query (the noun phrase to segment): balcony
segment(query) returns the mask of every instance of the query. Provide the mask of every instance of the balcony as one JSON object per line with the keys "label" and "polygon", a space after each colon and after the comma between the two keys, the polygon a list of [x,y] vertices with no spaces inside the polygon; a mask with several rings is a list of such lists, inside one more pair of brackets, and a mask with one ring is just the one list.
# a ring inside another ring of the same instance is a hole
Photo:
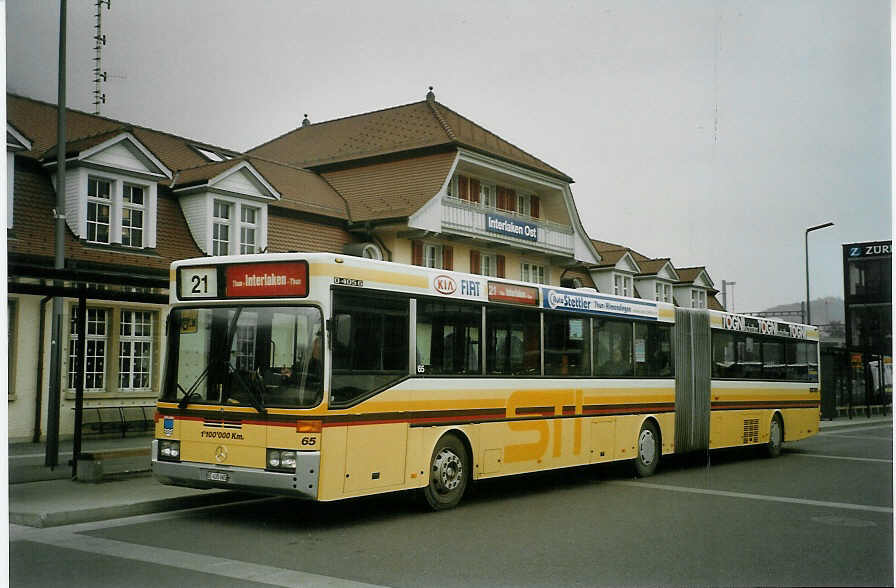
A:
{"label": "balcony", "polygon": [[[543,219],[535,219],[515,212],[494,208],[445,195],[442,200],[442,228],[454,233],[536,250],[570,256],[574,255],[574,233],[572,227]],[[521,224],[538,225],[537,240],[518,238],[487,230],[486,221],[486,214],[497,215]]]}

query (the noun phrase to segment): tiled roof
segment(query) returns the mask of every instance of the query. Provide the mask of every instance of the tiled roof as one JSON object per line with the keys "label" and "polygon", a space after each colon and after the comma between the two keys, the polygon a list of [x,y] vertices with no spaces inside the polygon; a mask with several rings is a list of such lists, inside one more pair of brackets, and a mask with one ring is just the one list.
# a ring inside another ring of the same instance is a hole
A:
{"label": "tiled roof", "polygon": [[668,263],[670,263],[670,259],[668,258],[649,259],[645,257],[644,259],[639,259],[638,262],[642,270],[641,275],[654,275],[658,272]]}
{"label": "tiled roof", "polygon": [[407,217],[418,210],[437,193],[446,180],[454,159],[454,153],[441,153],[408,159],[381,163],[322,173],[323,178],[344,196],[349,205],[351,222],[379,219]]}
{"label": "tiled roof", "polygon": [[[206,164],[209,162],[189,145],[193,144],[208,145],[201,142],[95,115],[69,109],[66,113],[66,148],[68,152],[79,151],[100,143],[121,132],[129,131],[169,169],[176,171]],[[48,155],[55,158],[55,146],[57,142],[57,109],[55,105],[7,93],[7,120],[32,140],[32,149],[21,154],[39,159]],[[220,147],[212,147],[218,150],[231,151]]]}
{"label": "tiled roof", "polygon": [[404,152],[442,146],[467,147],[522,166],[571,182],[567,175],[515,146],[436,101],[426,100],[405,105],[300,127],[268,142],[251,149],[249,153],[303,167],[314,167],[397,154]]}
{"label": "tiled roof", "polygon": [[676,268],[676,270],[679,275],[681,282],[689,283],[694,281],[698,277],[700,273],[705,271],[705,267],[701,266],[696,267],[680,268]]}

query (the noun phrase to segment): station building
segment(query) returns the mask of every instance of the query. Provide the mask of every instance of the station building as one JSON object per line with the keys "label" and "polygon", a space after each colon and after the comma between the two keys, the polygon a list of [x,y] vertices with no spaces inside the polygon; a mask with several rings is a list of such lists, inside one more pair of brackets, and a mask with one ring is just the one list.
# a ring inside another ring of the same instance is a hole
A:
{"label": "station building", "polygon": [[[242,153],[213,144],[73,110],[66,110],[66,210],[56,212],[56,105],[7,94],[9,376],[9,440],[40,440],[46,431],[50,346],[50,297],[64,295],[61,436],[72,435],[76,376],[73,359],[79,343],[73,320],[82,308],[86,318],[84,384],[85,408],[150,407],[159,392],[165,348],[164,326],[169,264],[176,259],[209,255],[296,251],[329,251],[419,265],[670,302],[682,306],[720,309],[712,281],[704,267],[674,267],[668,258],[649,258],[628,247],[591,239],[582,226],[570,187],[572,178],[435,100],[432,91],[420,102],[314,124],[306,116],[298,128]],[[64,214],[66,224],[65,269],[54,270],[54,214]]]}

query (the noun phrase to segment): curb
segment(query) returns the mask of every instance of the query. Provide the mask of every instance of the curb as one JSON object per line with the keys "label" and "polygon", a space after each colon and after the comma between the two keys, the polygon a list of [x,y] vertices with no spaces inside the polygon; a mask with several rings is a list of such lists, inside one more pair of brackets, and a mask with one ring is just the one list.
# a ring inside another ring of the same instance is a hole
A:
{"label": "curb", "polygon": [[166,498],[136,503],[58,512],[15,512],[11,509],[9,513],[9,523],[39,528],[43,528],[113,519],[132,516],[222,504],[248,499],[256,495],[235,491],[221,491],[216,493]]}

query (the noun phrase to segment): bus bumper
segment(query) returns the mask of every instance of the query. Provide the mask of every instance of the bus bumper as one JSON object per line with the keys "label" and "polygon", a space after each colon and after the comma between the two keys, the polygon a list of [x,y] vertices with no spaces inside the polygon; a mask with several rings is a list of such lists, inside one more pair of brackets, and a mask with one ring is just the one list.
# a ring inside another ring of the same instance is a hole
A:
{"label": "bus bumper", "polygon": [[317,499],[320,464],[320,452],[296,452],[297,469],[295,474],[274,472],[259,469],[191,462],[172,462],[158,460],[158,440],[152,440],[152,467],[153,477],[162,484],[204,489],[226,489],[271,494],[276,494],[311,499]]}

